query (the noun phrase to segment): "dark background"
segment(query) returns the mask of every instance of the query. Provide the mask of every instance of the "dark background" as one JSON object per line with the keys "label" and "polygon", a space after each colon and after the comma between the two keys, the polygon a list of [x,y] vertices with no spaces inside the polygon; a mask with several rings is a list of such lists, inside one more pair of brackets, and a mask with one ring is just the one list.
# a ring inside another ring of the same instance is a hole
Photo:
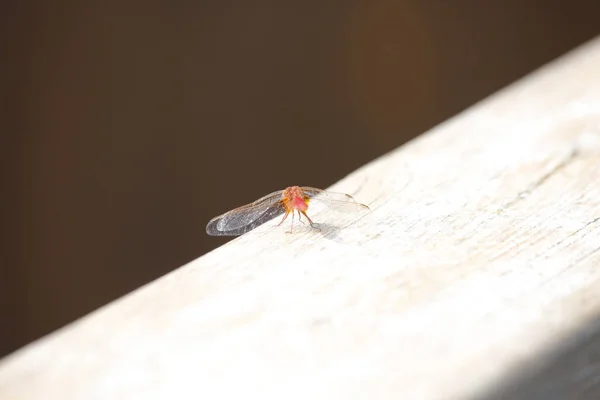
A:
{"label": "dark background", "polygon": [[113,0],[104,2],[10,0],[0,1],[0,102],[0,140],[2,244],[0,256],[0,357],[201,255],[226,241],[206,236],[204,228],[210,217],[292,184],[327,187],[361,165],[394,148],[545,63],[600,33],[600,1],[467,0],[440,1],[176,1]]}

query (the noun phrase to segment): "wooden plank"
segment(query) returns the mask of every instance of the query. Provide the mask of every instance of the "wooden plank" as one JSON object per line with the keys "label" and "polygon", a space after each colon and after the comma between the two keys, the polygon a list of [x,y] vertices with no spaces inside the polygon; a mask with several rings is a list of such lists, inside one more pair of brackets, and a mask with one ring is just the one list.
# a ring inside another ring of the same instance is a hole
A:
{"label": "wooden plank", "polygon": [[273,221],[0,361],[0,399],[194,399],[205,398],[318,399],[427,399],[512,398],[596,398],[600,368],[593,356],[600,333],[600,56],[600,39],[593,41],[441,125],[416,140],[354,172],[330,189],[349,193],[372,208],[367,215],[341,214],[311,209],[313,220],[323,225],[320,232],[303,227],[288,235]]}

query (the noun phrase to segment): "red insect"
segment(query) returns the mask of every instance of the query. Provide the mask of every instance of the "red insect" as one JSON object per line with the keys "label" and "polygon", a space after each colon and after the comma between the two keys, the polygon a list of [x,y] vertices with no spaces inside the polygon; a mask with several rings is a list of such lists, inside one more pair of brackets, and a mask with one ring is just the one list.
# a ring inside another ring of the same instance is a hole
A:
{"label": "red insect", "polygon": [[305,217],[313,228],[318,229],[306,213],[311,201],[319,202],[330,208],[337,209],[369,210],[368,206],[358,203],[349,194],[330,192],[315,188],[307,187],[292,186],[272,193],[261,198],[250,204],[235,209],[218,216],[210,220],[206,227],[207,234],[214,236],[237,236],[245,233],[282,214],[285,214],[278,226],[285,221],[289,214],[292,213],[292,222],[290,232],[293,227],[294,216],[297,211],[299,220],[302,223],[301,216]]}

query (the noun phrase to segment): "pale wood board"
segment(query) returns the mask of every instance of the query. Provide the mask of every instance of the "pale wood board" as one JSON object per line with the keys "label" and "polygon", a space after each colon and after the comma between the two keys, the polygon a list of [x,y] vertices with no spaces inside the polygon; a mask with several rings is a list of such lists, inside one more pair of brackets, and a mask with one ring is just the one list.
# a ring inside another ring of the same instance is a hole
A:
{"label": "pale wood board", "polygon": [[[290,234],[274,220],[220,248],[0,361],[0,399],[226,399],[241,398],[282,399],[464,399],[493,393],[500,398],[504,386],[511,387],[511,378],[543,371],[554,349],[583,343],[600,331],[600,134],[600,40],[595,40],[554,62],[395,151],[369,163],[329,189],[350,194],[373,209],[369,215],[337,214],[311,209],[313,220],[322,224],[321,233],[302,226]],[[598,365],[587,381],[576,374],[594,365],[578,359],[577,368],[569,368],[564,384],[546,393],[572,393],[586,399],[600,372]],[[559,383],[541,379],[540,386]],[[254,199],[240,198],[240,204]]]}

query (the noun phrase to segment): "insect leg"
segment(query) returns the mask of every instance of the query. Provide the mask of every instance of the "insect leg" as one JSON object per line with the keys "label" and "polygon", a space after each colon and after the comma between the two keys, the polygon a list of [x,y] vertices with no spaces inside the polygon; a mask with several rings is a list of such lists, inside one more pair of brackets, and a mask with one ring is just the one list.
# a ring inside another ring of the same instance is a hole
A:
{"label": "insect leg", "polygon": [[290,229],[289,233],[292,233],[293,229],[293,226],[295,214],[295,210],[292,210],[292,219],[290,227]]}
{"label": "insect leg", "polygon": [[300,212],[298,213],[299,219],[299,223],[300,221],[303,225],[304,224],[304,220],[303,222],[301,218],[301,213]]}
{"label": "insect leg", "polygon": [[312,228],[316,229],[320,230],[319,229],[308,216],[305,211],[299,211],[299,213],[302,213],[308,220]]}
{"label": "insect leg", "polygon": [[289,214],[289,211],[286,211],[284,216],[283,218],[277,226],[279,226],[285,221]]}

